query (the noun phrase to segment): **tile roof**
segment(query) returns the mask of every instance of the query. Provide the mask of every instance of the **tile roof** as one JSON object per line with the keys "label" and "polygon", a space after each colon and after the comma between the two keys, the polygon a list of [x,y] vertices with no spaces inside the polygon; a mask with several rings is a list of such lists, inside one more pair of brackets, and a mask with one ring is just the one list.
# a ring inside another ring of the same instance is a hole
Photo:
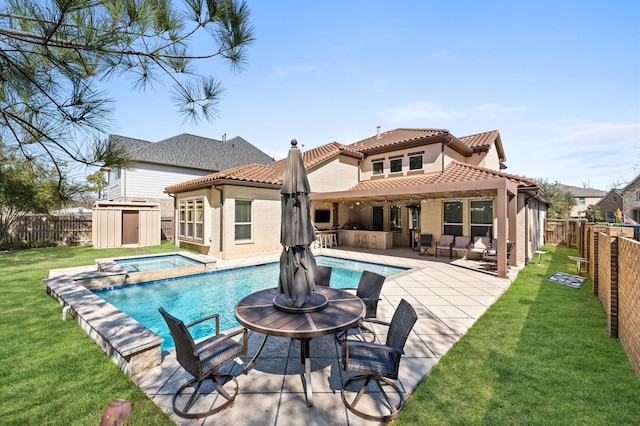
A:
{"label": "tile roof", "polygon": [[[231,180],[239,182],[256,183],[275,185],[281,185],[284,173],[286,162],[286,158],[267,165],[257,164],[247,164],[201,177],[195,178],[166,188],[166,192],[174,192],[175,190],[198,186],[214,184],[214,182],[222,180]],[[336,142],[332,142],[303,152],[303,160],[305,165],[305,169],[308,170],[340,154],[360,157],[363,155],[354,151],[348,147]]]}
{"label": "tile roof", "polygon": [[363,181],[350,189],[351,191],[363,190],[406,187],[417,185],[437,184],[446,183],[460,183],[488,179],[503,178],[507,178],[520,187],[535,187],[539,185],[535,180],[515,175],[499,172],[494,170],[470,165],[453,161],[447,166],[443,172],[439,172],[420,174],[383,179],[379,179]]}
{"label": "tile roof", "polygon": [[239,136],[223,141],[187,134],[182,134],[157,142],[153,142],[116,135],[109,135],[109,143],[122,147],[128,151],[131,160],[141,162],[171,165],[181,167],[211,171],[225,170],[249,163],[270,164],[274,159]]}
{"label": "tile roof", "polygon": [[488,150],[494,143],[498,152],[498,156],[502,161],[506,159],[500,136],[499,131],[497,130],[490,131],[461,137],[458,139],[464,144],[476,151],[481,151]]}
{"label": "tile roof", "polygon": [[378,135],[373,136],[356,142],[352,144],[348,145],[352,149],[363,152],[383,147],[390,146],[405,142],[414,141],[436,136],[443,136],[449,134],[449,130],[445,129],[419,128],[399,128],[393,130],[382,132]]}

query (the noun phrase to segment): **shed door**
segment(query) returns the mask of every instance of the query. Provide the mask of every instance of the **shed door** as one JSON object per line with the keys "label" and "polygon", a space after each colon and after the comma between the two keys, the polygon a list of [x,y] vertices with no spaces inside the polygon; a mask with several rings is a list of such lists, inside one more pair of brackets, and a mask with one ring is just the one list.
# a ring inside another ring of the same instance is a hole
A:
{"label": "shed door", "polygon": [[124,210],[122,213],[122,245],[133,244],[139,244],[139,211],[131,211]]}

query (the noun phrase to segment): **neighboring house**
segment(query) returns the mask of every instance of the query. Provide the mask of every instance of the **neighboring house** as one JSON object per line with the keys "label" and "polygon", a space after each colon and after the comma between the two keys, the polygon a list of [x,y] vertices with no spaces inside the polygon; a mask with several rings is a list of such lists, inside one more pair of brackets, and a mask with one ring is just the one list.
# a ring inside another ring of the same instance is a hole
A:
{"label": "neighboring house", "polygon": [[628,216],[631,220],[640,223],[640,175],[639,175],[623,188],[621,190],[623,202],[623,206],[622,210],[624,215]]}
{"label": "neighboring house", "polygon": [[[506,252],[506,240],[515,241],[517,254],[511,261],[527,262],[544,242],[543,222],[550,202],[535,180],[501,172],[506,159],[499,132],[493,131],[457,138],[446,129],[397,129],[381,133],[379,129],[376,135],[349,145],[333,142],[304,152],[303,157],[311,190],[312,218],[319,229],[338,229],[345,246],[353,243],[351,234],[361,229],[379,232],[380,240],[376,240],[377,247],[413,247],[415,235],[431,233],[437,242],[441,234],[471,236],[489,235],[498,239],[498,251]],[[286,160],[280,160],[268,165],[250,164],[208,175],[167,187],[165,191],[176,198],[178,207],[176,214],[177,231],[175,238],[176,244],[225,258],[280,251],[280,189]],[[498,275],[506,276],[506,254],[498,261]]]}
{"label": "neighboring house", "polygon": [[623,213],[623,199],[622,194],[620,189],[612,189],[608,192],[595,204],[599,209],[605,222],[615,223],[615,213],[618,209]]}
{"label": "neighboring house", "polygon": [[586,210],[590,207],[594,205],[599,201],[607,194],[606,191],[590,188],[586,188],[571,186],[558,183],[553,185],[561,191],[570,193],[576,198],[576,204],[572,210],[570,216],[571,219],[584,219]]}
{"label": "neighboring house", "polygon": [[136,202],[145,201],[159,203],[162,217],[172,217],[174,213],[174,200],[163,191],[165,187],[200,176],[204,176],[217,171],[229,169],[247,163],[269,164],[273,161],[271,157],[240,137],[222,141],[188,134],[182,134],[157,142],[152,142],[115,135],[109,135],[109,144],[126,149],[128,156],[124,168],[108,169],[108,185],[106,189],[106,200],[124,202]]}

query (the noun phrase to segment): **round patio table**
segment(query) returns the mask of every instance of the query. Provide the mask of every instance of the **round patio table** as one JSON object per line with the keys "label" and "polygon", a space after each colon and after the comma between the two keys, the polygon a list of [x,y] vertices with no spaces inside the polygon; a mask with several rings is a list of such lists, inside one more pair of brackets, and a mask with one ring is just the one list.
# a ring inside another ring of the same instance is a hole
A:
{"label": "round patio table", "polygon": [[257,352],[249,363],[245,371],[249,369],[260,353],[269,335],[292,338],[300,341],[301,361],[305,366],[305,375],[307,406],[313,406],[312,391],[309,342],[314,337],[331,334],[350,329],[367,314],[365,306],[360,298],[346,291],[329,287],[316,287],[315,293],[320,294],[326,298],[328,303],[324,308],[314,311],[298,313],[279,309],[274,306],[274,300],[279,294],[276,288],[262,290],[251,294],[240,300],[235,307],[235,314],[239,323],[248,329],[265,334],[265,338]]}

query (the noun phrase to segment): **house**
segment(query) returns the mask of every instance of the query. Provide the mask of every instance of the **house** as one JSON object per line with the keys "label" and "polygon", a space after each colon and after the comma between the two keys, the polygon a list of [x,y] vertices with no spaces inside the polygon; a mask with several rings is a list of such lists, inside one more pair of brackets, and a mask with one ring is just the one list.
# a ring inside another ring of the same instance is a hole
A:
{"label": "house", "polygon": [[124,167],[108,169],[108,185],[106,189],[106,200],[120,202],[135,202],[146,201],[160,204],[162,217],[174,217],[174,200],[164,191],[165,187],[200,176],[208,175],[214,172],[229,169],[246,163],[269,164],[274,159],[240,137],[218,140],[187,134],[181,134],[158,142],[153,142],[116,135],[109,135],[109,144],[114,147],[124,149],[128,155]]}
{"label": "house", "polygon": [[581,219],[585,218],[585,213],[588,208],[594,205],[604,197],[607,193],[601,190],[590,188],[586,188],[567,185],[557,183],[553,185],[561,191],[570,193],[576,198],[576,204],[572,209],[570,216],[571,219]]}
{"label": "house", "polygon": [[615,212],[618,210],[623,211],[623,199],[622,194],[620,189],[613,188],[608,192],[595,204],[599,209],[605,222],[615,223]]}
{"label": "house", "polygon": [[639,175],[631,181],[631,182],[621,189],[623,207],[622,208],[623,214],[628,217],[631,221],[635,221],[636,223],[640,223],[640,175]]}
{"label": "house", "polygon": [[[333,142],[302,152],[311,190],[312,216],[319,230],[335,230],[342,245],[355,245],[359,235],[372,238],[367,243],[379,248],[412,247],[418,234],[431,234],[436,241],[443,234],[474,237],[488,235],[498,239],[498,252],[506,253],[506,240],[516,241],[517,256],[512,256],[510,262],[527,262],[543,243],[543,222],[550,202],[535,180],[502,172],[506,158],[498,130],[458,138],[445,129],[399,129],[383,132],[378,129],[374,136],[348,145]],[[177,200],[175,244],[224,258],[280,251],[280,190],[285,159],[267,165],[249,164],[168,186],[165,191]],[[498,275],[506,276],[506,255],[501,255],[498,262]]]}

